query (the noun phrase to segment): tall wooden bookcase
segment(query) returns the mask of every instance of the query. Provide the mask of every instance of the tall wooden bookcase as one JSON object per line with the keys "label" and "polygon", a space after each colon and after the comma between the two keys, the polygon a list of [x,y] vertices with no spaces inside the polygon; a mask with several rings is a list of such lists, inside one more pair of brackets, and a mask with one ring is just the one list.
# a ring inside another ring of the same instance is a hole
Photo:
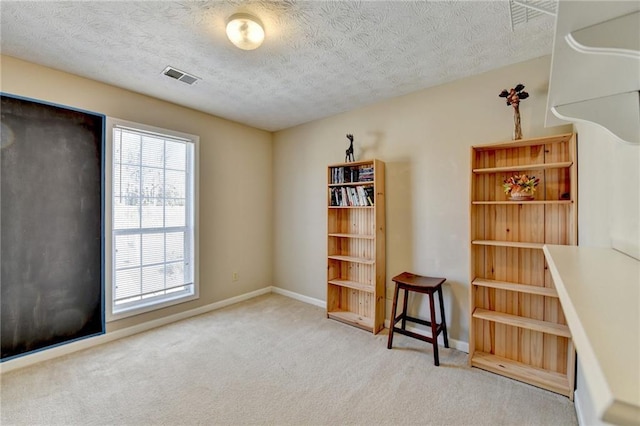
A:
{"label": "tall wooden bookcase", "polygon": [[334,319],[377,333],[384,327],[385,305],[385,186],[384,162],[376,159],[371,160],[336,164],[328,166],[328,245],[327,268],[327,317]]}
{"label": "tall wooden bookcase", "polygon": [[[576,134],[553,136],[471,147],[471,181],[470,224],[471,247],[470,296],[471,312],[469,361],[471,365],[565,395],[572,399],[574,386],[575,353],[571,337],[542,249],[544,244],[577,245],[577,187]],[[523,173],[540,179],[534,201],[509,201],[502,188],[503,181],[510,176]]]}

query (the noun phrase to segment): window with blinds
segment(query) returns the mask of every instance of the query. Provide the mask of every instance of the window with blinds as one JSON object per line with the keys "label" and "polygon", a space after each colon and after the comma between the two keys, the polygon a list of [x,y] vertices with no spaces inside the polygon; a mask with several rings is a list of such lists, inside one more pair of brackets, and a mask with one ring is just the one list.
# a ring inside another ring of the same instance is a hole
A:
{"label": "window with blinds", "polygon": [[112,283],[111,294],[113,314],[137,310],[186,298],[192,298],[196,292],[194,276],[194,140],[187,139],[140,129],[114,125],[112,137],[113,152],[112,189]]}

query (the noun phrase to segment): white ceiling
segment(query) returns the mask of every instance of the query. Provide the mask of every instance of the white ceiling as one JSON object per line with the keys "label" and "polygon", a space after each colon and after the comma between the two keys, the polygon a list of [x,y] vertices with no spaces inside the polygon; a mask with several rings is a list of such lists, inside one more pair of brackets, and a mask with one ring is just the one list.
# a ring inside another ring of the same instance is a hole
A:
{"label": "white ceiling", "polygon": [[[508,1],[236,1],[44,1],[30,2],[1,0],[1,53],[169,101],[262,129],[275,131],[339,113],[379,101],[551,53],[555,18],[543,14],[511,30]],[[260,18],[265,27],[266,40],[258,50],[240,51],[227,40],[224,30],[227,18],[235,12],[249,12]],[[163,75],[162,71],[169,65],[202,79],[191,86]],[[518,83],[516,75],[513,81],[505,81],[504,87]]]}

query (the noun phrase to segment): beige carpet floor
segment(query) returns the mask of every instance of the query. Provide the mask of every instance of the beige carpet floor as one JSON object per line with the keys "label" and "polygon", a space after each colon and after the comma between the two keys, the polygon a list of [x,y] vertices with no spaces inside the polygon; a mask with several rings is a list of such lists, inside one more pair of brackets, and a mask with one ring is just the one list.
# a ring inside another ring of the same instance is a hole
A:
{"label": "beige carpet floor", "polygon": [[573,425],[577,424],[574,406],[567,398],[509,379],[467,366],[467,354],[453,349],[440,348],[441,367],[433,366],[432,351],[428,344],[400,335],[394,338],[394,350],[386,349],[387,332],[375,335],[326,318],[324,310],[283,296],[270,294],[253,299],[217,311],[2,375],[0,387],[0,421],[1,425],[166,425],[211,424],[332,425],[350,424],[373,425]]}

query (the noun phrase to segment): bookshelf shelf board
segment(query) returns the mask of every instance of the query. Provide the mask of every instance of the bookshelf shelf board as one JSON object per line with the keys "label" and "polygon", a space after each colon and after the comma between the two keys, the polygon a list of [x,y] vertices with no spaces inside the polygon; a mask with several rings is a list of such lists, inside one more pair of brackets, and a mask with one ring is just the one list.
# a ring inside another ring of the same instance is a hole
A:
{"label": "bookshelf shelf board", "polygon": [[473,172],[478,174],[487,173],[513,172],[517,171],[532,170],[543,170],[552,169],[567,168],[572,166],[573,162],[567,162],[544,163],[538,164],[521,164],[513,166],[496,167],[486,168],[481,168],[473,169]]}
{"label": "bookshelf shelf board", "polygon": [[373,319],[359,315],[353,312],[345,311],[329,311],[327,314],[329,318],[333,319],[363,328],[369,331],[373,328],[374,324]]}
{"label": "bookshelf shelf board", "polygon": [[501,205],[522,204],[541,205],[541,204],[545,205],[568,204],[572,204],[574,200],[540,200],[522,201],[518,201],[505,200],[501,201],[472,201],[472,205]]}
{"label": "bookshelf shelf board", "polygon": [[375,160],[360,160],[362,161],[346,162],[332,164],[327,167],[331,168],[338,168],[345,167],[352,168],[362,166],[370,166]]}
{"label": "bookshelf shelf board", "polygon": [[532,384],[539,387],[567,396],[571,395],[570,383],[566,375],[538,368],[533,366],[480,351],[475,351],[474,356],[471,362],[473,366],[517,380]]}
{"label": "bookshelf shelf board", "polygon": [[570,141],[575,134],[572,133],[558,135],[524,139],[517,141],[510,141],[502,143],[496,143],[481,145],[477,145],[473,146],[474,151],[493,151],[506,148],[508,149],[522,147],[560,143],[565,143]]}
{"label": "bookshelf shelf board", "polygon": [[343,287],[347,287],[353,289],[366,292],[373,293],[375,289],[371,284],[367,284],[348,280],[334,279],[328,281],[329,284],[335,285]]}
{"label": "bookshelf shelf board", "polygon": [[541,295],[542,296],[559,298],[556,290],[552,288],[528,285],[524,284],[506,282],[486,279],[477,278],[471,282],[475,286],[492,288],[529,294]]}
{"label": "bookshelf shelf board", "polygon": [[507,241],[485,240],[474,240],[471,244],[479,245],[492,246],[507,247],[520,248],[533,249],[537,249],[542,250],[544,243],[534,243],[511,241]]}
{"label": "bookshelf shelf board", "polygon": [[330,237],[344,238],[361,239],[371,239],[371,240],[375,239],[375,235],[359,234],[339,233],[331,233],[327,235]]}
{"label": "bookshelf shelf board", "polygon": [[328,206],[329,209],[372,209],[376,206],[375,205],[373,206]]}
{"label": "bookshelf shelf board", "polygon": [[540,332],[557,336],[571,338],[571,334],[567,325],[560,324],[528,318],[518,316],[479,308],[476,308],[473,314],[473,318],[482,319],[516,327]]}
{"label": "bookshelf shelf board", "polygon": [[375,260],[363,258],[354,257],[350,256],[336,255],[329,255],[328,258],[329,259],[348,262],[357,263],[368,265],[373,265],[375,264]]}
{"label": "bookshelf shelf board", "polygon": [[363,181],[359,182],[354,182],[334,183],[328,184],[329,187],[337,187],[358,186],[371,186],[375,185],[374,181]]}

